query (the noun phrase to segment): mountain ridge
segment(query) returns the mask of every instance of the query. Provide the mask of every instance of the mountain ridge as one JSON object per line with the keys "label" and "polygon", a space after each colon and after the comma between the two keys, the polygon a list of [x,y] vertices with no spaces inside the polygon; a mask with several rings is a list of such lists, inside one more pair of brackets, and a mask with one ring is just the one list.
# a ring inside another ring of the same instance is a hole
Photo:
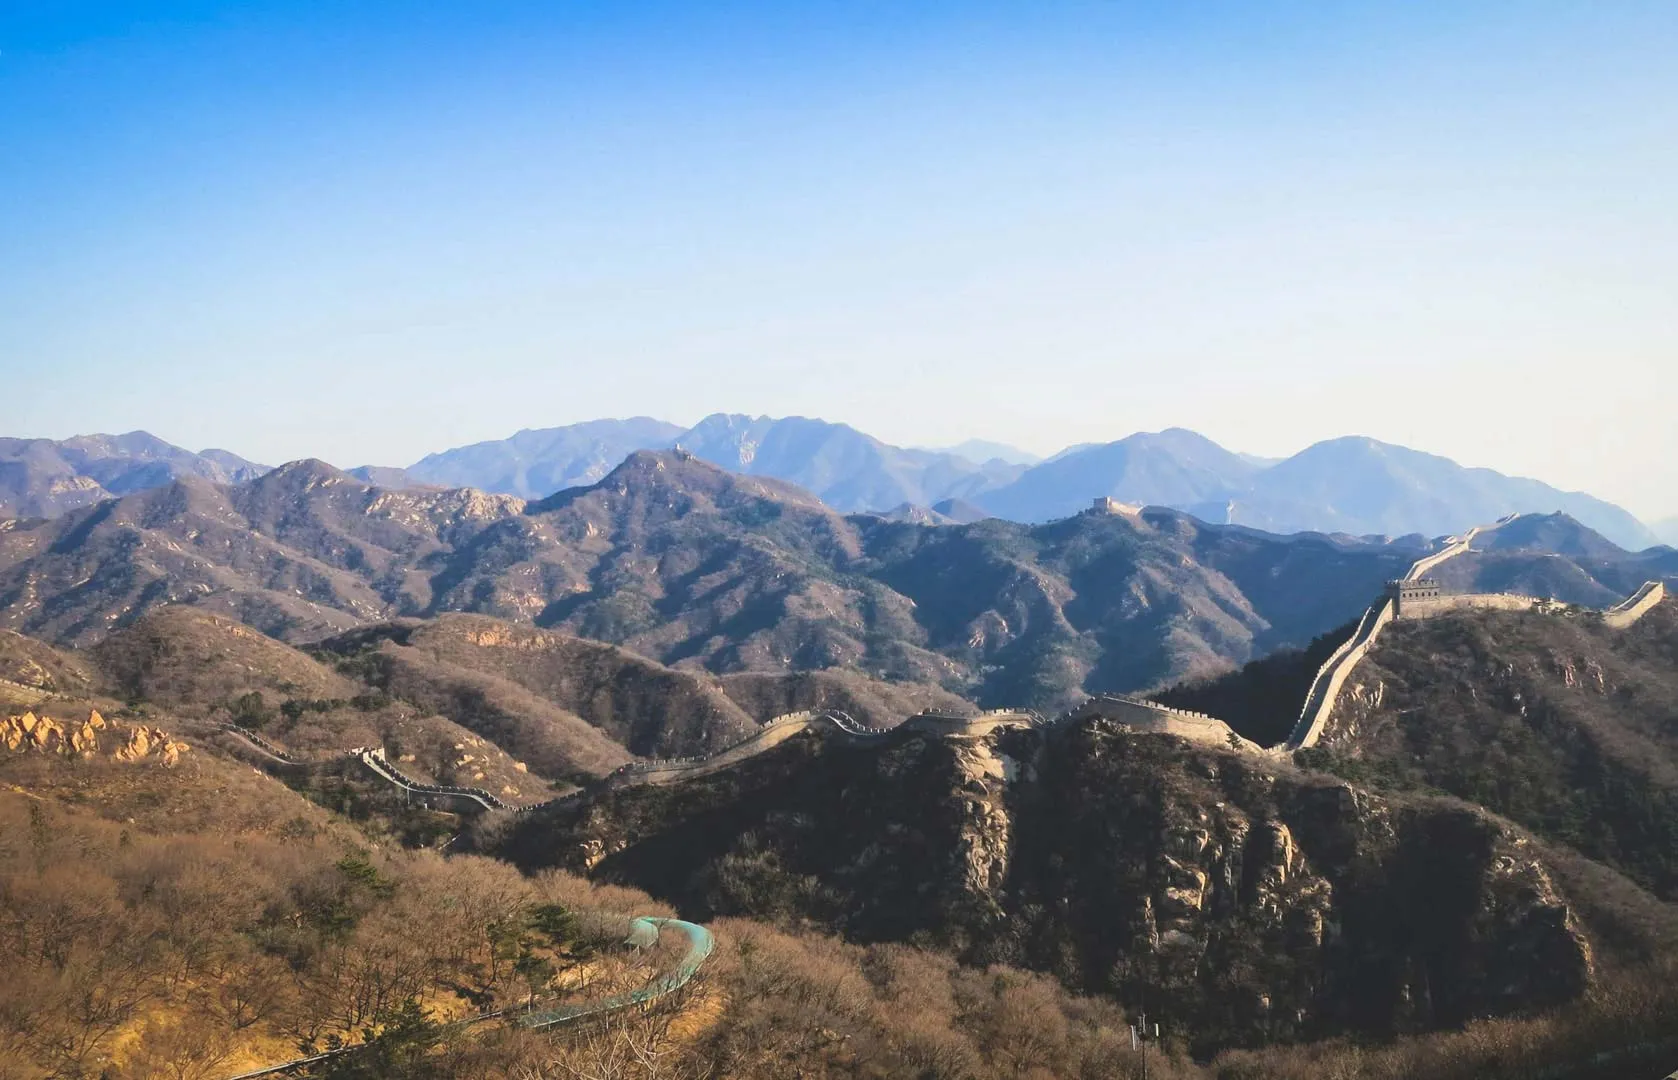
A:
{"label": "mountain ridge", "polygon": [[195,454],[140,430],[118,435],[101,434],[77,436],[65,440],[0,438],[0,517],[49,517],[111,498],[157,487],[178,479],[194,477],[217,483],[236,484],[256,479],[269,469],[225,450],[211,449]]}
{"label": "mountain ridge", "polygon": [[[360,466],[348,474],[384,488],[445,490],[466,487],[535,501],[601,479],[633,451],[677,446],[734,472],[783,480],[805,487],[841,513],[906,513],[937,522],[926,510],[968,521],[985,513],[1033,524],[1075,514],[1100,495],[1131,504],[1167,506],[1219,524],[1246,524],[1276,533],[1307,531],[1356,535],[1437,535],[1507,514],[1565,511],[1631,551],[1660,544],[1663,535],[1605,500],[1361,436],[1328,438],[1280,460],[1232,452],[1186,428],[1136,433],[1114,442],[1074,446],[1028,466],[990,457],[981,462],[952,452],[895,447],[844,424],[808,418],[717,413],[688,428],[643,416],[521,431],[511,437],[434,453],[406,468]],[[64,441],[0,440],[0,517],[48,516],[192,475],[226,484],[251,480],[267,470],[221,450],[194,455],[140,432]],[[983,456],[991,445],[975,441],[962,446]],[[89,454],[103,455],[96,466],[77,466]],[[946,504],[962,507],[954,516],[939,510]]]}

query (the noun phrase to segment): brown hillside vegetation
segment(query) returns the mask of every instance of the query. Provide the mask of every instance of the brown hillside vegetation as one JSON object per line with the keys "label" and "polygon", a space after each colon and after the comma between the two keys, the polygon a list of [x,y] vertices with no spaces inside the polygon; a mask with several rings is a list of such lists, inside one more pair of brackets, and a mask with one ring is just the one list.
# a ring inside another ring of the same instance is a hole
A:
{"label": "brown hillside vegetation", "polygon": [[[10,976],[0,988],[0,1072],[9,1077],[217,1077],[396,1023],[410,1005],[430,1024],[526,1000],[533,993],[588,998],[609,982],[623,915],[661,913],[660,905],[630,890],[598,888],[558,873],[528,879],[491,860],[369,849],[359,836],[278,785],[209,754],[173,770],[28,757],[0,758],[0,770],[30,791],[0,794],[0,957]],[[720,990],[698,1031],[656,1027],[661,1052],[690,1075],[773,1076],[811,1069],[838,1076],[884,1076],[915,1063],[955,1062],[973,1077],[1015,1075],[1025,1061],[1080,1065],[1078,1075],[1103,1076],[1121,1047],[1122,1018],[1111,1006],[1074,1000],[1043,979],[1014,972],[963,972],[947,960],[905,949],[861,950],[738,923],[717,927],[722,951],[706,979]],[[408,1057],[402,1077],[478,1077],[488,1080],[557,1076],[599,1047],[497,1032],[493,1026]],[[938,995],[907,1013],[902,1005],[940,986]],[[586,981],[561,991],[555,977]],[[679,1075],[632,1070],[624,1076]]]}
{"label": "brown hillside vegetation", "polygon": [[[533,881],[490,861],[368,850],[356,835],[282,787],[209,757],[176,770],[94,764],[71,774],[60,759],[14,757],[0,761],[10,780],[28,779],[31,794],[0,794],[0,950],[9,974],[0,991],[0,1069],[14,1077],[210,1077],[297,1055],[299,1047],[357,1036],[411,1001],[441,1020],[524,999],[589,950],[608,943],[582,926],[537,918],[559,902],[590,894],[569,883]],[[542,964],[515,965],[521,948]],[[590,899],[592,909],[611,907],[608,897]],[[635,898],[635,909],[656,912],[657,907]]]}
{"label": "brown hillside vegetation", "polygon": [[[709,678],[670,669],[621,648],[480,616],[446,615],[436,620],[391,629],[380,652],[412,668],[427,663],[440,670],[488,675],[515,686],[598,729],[633,752],[645,756],[675,756],[702,753],[736,741],[755,728],[756,722],[716,689]],[[353,635],[348,643],[366,641],[373,632]],[[336,650],[344,647],[331,641],[324,647]]]}
{"label": "brown hillside vegetation", "polygon": [[295,649],[231,619],[188,607],[160,608],[101,642],[90,652],[110,691],[118,696],[173,707],[211,707],[232,702],[248,693],[258,693],[275,704],[291,698],[315,699],[352,698],[361,688]]}
{"label": "brown hillside vegetation", "polygon": [[[549,779],[570,774],[568,764],[555,774],[532,773],[527,763],[425,704],[391,697],[380,688],[348,678],[302,652],[241,625],[193,606],[158,609],[84,653],[65,653],[12,634],[0,641],[0,656],[36,656],[75,673],[77,693],[35,694],[25,703],[42,712],[70,714],[91,707],[119,716],[129,703],[138,716],[165,715],[197,734],[229,722],[254,730],[307,761],[331,760],[354,746],[382,746],[405,771],[423,781],[485,788],[511,801],[540,801],[553,795]],[[602,772],[629,757],[607,737],[588,730],[601,745]],[[73,685],[61,676],[56,685]]]}
{"label": "brown hillside vegetation", "polygon": [[544,776],[601,776],[629,759],[624,750],[647,757],[683,757],[713,752],[740,740],[777,715],[810,708],[841,708],[869,726],[888,727],[926,707],[970,713],[972,705],[937,688],[891,683],[849,671],[714,676],[702,670],[671,669],[622,648],[482,616],[447,614],[434,620],[393,623],[362,629],[321,643],[316,653],[392,696],[447,715],[526,760]]}
{"label": "brown hillside vegetation", "polygon": [[[0,631],[0,681],[48,695],[66,695],[85,694],[93,688],[94,676],[86,662],[80,657],[11,631]],[[7,688],[0,684],[0,694]]]}
{"label": "brown hillside vegetation", "polygon": [[[1140,889],[1168,951],[1128,953],[1160,958],[1149,1007],[1167,1033],[1148,1061],[1154,1080],[1293,1080],[1321,1076],[1516,1080],[1545,1065],[1558,1080],[1595,1080],[1661,1060],[1648,1045],[1678,1025],[1674,981],[1635,983],[1632,971],[1600,975],[1586,996],[1540,1017],[1472,1021],[1462,1033],[1232,1053],[1195,1065],[1185,1051],[1207,1036],[1184,996],[1207,975],[1229,984],[1311,970],[1285,914],[1326,900],[1353,947],[1343,959],[1386,971],[1368,920],[1440,908],[1438,922],[1408,922],[1415,962],[1438,979],[1448,943],[1487,971],[1467,984],[1496,1001],[1511,976],[1541,970],[1574,935],[1549,898],[1588,884],[1620,907],[1575,910],[1597,956],[1653,952],[1654,913],[1631,925],[1639,894],[1595,864],[1556,867],[1549,853],[1522,854],[1518,835],[1459,811],[1359,794],[1349,817],[1324,797],[1355,788],[1280,775],[1267,787],[1235,756],[1197,752],[1167,738],[1111,735],[1035,756],[1018,736],[963,746],[915,737],[881,753],[800,738],[741,768],[693,784],[612,795],[594,810],[612,828],[631,819],[643,838],[607,862],[662,844],[668,814],[692,819],[695,829],[674,833],[703,861],[717,844],[732,850],[708,875],[705,896],[745,908],[843,919],[826,900],[848,891],[874,928],[900,917],[947,904],[951,932],[932,927],[915,942],[844,943],[818,932],[730,917],[713,921],[719,948],[693,992],[654,1012],[623,1015],[562,1041],[485,1024],[455,1032],[437,1024],[504,1005],[582,999],[641,984],[675,955],[665,946],[636,959],[619,948],[624,916],[671,910],[642,893],[546,870],[526,877],[493,860],[396,849],[372,819],[359,828],[200,741],[176,763],[0,750],[0,1077],[12,1080],[81,1077],[211,1079],[373,1034],[373,1047],[329,1075],[506,1080],[612,1075],[626,1080],[933,1077],[960,1080],[1138,1077],[1122,971],[1111,994],[1079,998],[1064,982],[1097,979],[1113,936],[1145,930],[1121,908]],[[1479,837],[1484,907],[1468,940],[1441,940],[1458,876],[1429,884],[1419,868]],[[1193,974],[1176,933],[1222,942],[1204,977]],[[815,841],[823,833],[860,854],[845,870],[798,875],[834,853]],[[1161,823],[1205,831],[1209,845],[1197,859]],[[1192,870],[1210,868],[1201,917],[1187,906]],[[1420,836],[1434,860],[1405,859],[1406,835]],[[141,701],[128,708],[172,725],[167,707]],[[302,725],[333,714],[306,710],[272,723]],[[804,817],[826,804],[854,825]],[[1011,955],[1046,970],[1038,975],[996,963]],[[1398,850],[1386,847],[1383,813],[1398,831]],[[240,687],[202,682],[209,698]],[[1021,900],[990,888],[998,873]],[[1611,1048],[1623,1055],[1572,1068]],[[1071,861],[1067,844],[1097,856]]]}

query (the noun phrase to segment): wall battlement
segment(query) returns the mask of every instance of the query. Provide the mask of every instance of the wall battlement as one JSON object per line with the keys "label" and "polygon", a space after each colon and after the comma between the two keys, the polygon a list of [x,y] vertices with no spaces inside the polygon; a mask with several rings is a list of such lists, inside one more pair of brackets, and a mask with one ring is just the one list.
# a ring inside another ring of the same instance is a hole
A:
{"label": "wall battlement", "polygon": [[[1473,538],[1514,521],[1520,514],[1508,514],[1491,526],[1472,528],[1460,538],[1451,538],[1442,550],[1415,562],[1402,579],[1389,583],[1386,595],[1366,612],[1354,634],[1321,666],[1303,705],[1301,717],[1288,741],[1275,749],[1282,753],[1316,744],[1349,673],[1371,648],[1382,627],[1395,619],[1427,618],[1455,610],[1527,610],[1551,608],[1549,600],[1513,594],[1445,594],[1426,575],[1441,563],[1470,551]],[[1648,582],[1625,601],[1603,613],[1604,624],[1617,629],[1630,626],[1660,602],[1666,591],[1659,581]]]}
{"label": "wall battlement", "polygon": [[1401,619],[1429,618],[1455,610],[1529,610],[1548,605],[1549,601],[1534,597],[1515,594],[1494,593],[1441,594],[1433,597],[1399,601],[1396,618]]}
{"label": "wall battlement", "polygon": [[1658,580],[1645,583],[1640,589],[1625,601],[1604,613],[1604,624],[1616,629],[1623,629],[1635,623],[1656,606],[1665,598],[1666,592],[1664,584]]}
{"label": "wall battlement", "polygon": [[1173,735],[1199,743],[1227,748],[1259,749],[1256,745],[1236,735],[1227,723],[1210,715],[1176,708],[1143,699],[1102,693],[1072,710],[1063,719],[1081,720],[1096,718],[1111,719],[1139,731]]}

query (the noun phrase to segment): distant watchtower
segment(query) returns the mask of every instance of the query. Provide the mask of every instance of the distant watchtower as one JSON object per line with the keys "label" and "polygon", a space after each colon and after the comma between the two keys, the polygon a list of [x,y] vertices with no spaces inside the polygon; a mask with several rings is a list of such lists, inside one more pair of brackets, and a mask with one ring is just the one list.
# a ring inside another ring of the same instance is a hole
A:
{"label": "distant watchtower", "polygon": [[1402,618],[1405,606],[1440,599],[1442,595],[1442,589],[1438,581],[1426,578],[1411,580],[1394,580],[1387,583],[1386,594],[1397,603],[1397,614]]}
{"label": "distant watchtower", "polygon": [[1092,507],[1090,512],[1096,514],[1121,515],[1119,514],[1134,516],[1140,513],[1141,506],[1124,503],[1107,496],[1094,498]]}

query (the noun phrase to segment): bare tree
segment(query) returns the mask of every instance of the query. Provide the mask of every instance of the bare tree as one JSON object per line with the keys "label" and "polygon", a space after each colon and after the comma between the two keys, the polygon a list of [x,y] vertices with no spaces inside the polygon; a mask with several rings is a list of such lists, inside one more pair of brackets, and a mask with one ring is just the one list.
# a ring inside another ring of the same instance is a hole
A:
{"label": "bare tree", "polygon": [[707,1080],[713,1068],[671,1033],[672,1023],[680,1013],[678,1007],[663,1003],[651,1007],[622,1009],[585,1022],[574,1029],[561,1034],[548,1060],[519,1070],[516,1080]]}

